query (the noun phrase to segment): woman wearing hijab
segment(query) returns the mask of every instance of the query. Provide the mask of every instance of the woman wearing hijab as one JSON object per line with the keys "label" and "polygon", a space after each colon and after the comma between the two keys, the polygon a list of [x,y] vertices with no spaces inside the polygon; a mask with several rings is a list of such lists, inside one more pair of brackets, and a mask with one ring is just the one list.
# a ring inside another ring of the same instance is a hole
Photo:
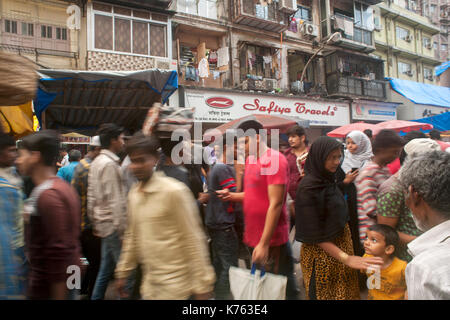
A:
{"label": "woman wearing hijab", "polygon": [[345,199],[337,185],[336,172],[340,165],[341,153],[341,144],[332,138],[326,137],[320,137],[312,144],[305,166],[305,175],[298,187],[295,204],[296,210],[296,240],[303,243],[301,251],[301,264],[307,296],[311,299],[325,300],[360,299],[357,273],[354,269],[366,270],[369,265],[380,265],[383,261],[379,258],[364,258],[354,255],[352,242],[348,222],[349,218]]}
{"label": "woman wearing hijab", "polygon": [[[359,223],[357,209],[357,193],[356,188],[353,182],[356,178],[361,168],[373,157],[371,142],[368,136],[364,133],[360,131],[351,131],[346,138],[346,149],[344,152],[344,160],[336,175],[338,180],[342,182],[339,185],[347,201],[348,209],[350,218],[349,225],[351,233],[354,251],[355,254],[362,256],[364,252],[360,242],[359,231]],[[364,276],[360,276],[361,280],[364,279]]]}

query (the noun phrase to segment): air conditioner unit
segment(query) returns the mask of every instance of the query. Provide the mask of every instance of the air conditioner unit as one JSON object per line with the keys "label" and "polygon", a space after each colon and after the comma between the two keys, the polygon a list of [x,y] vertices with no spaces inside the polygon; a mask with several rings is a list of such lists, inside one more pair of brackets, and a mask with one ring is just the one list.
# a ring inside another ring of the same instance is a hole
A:
{"label": "air conditioner unit", "polygon": [[296,12],[298,10],[297,5],[297,0],[281,0],[279,1],[280,5],[280,11],[291,14]]}
{"label": "air conditioner unit", "polygon": [[263,80],[263,85],[265,89],[270,91],[274,90],[278,87],[277,84],[277,80],[273,79],[265,78]]}
{"label": "air conditioner unit", "polygon": [[306,35],[316,37],[319,35],[319,27],[313,24],[309,23],[305,23],[303,27],[303,35]]}

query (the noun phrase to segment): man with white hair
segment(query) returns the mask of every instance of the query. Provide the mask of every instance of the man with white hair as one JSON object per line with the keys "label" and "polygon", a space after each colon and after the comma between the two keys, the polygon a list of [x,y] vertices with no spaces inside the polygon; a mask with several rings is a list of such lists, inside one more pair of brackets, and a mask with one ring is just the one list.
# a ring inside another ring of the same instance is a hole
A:
{"label": "man with white hair", "polygon": [[415,223],[420,230],[424,233],[408,245],[408,250],[414,259],[407,266],[405,274],[408,291],[408,299],[413,300],[450,300],[450,294],[450,172],[450,154],[439,150],[408,159],[400,173],[400,180],[406,191],[406,204],[411,209]]}

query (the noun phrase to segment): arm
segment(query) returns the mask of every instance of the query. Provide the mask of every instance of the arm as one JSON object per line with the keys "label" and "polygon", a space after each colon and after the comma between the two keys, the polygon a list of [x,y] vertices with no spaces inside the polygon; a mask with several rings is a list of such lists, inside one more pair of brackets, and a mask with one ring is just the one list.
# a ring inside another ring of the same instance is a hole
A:
{"label": "arm", "polygon": [[258,244],[254,249],[252,259],[254,263],[266,264],[268,258],[270,242],[278,224],[279,218],[281,214],[284,201],[284,197],[286,185],[269,185],[268,187],[269,207],[267,213],[263,232],[260,240]]}
{"label": "arm", "polygon": [[347,254],[339,248],[332,242],[323,242],[318,244],[321,248],[331,256],[337,260],[341,262],[347,266],[353,269],[365,270],[371,265],[382,265],[383,263],[382,258],[376,257],[370,257],[372,258],[367,257],[351,256]]}
{"label": "arm", "polygon": [[[50,285],[50,299],[66,299],[67,289],[66,283],[67,277],[67,267],[73,263],[72,254],[73,239],[70,238],[66,231],[69,224],[67,206],[65,202],[61,200],[61,196],[56,190],[50,189],[42,193],[38,201],[38,208],[41,218],[42,232],[46,240],[42,254],[45,258],[44,262],[44,266]],[[79,229],[80,225],[74,225],[70,227]]]}
{"label": "arm", "polygon": [[370,222],[370,216],[376,215],[377,201],[377,185],[373,179],[366,175],[360,179],[356,179],[357,197],[357,209],[358,213],[359,227],[360,241],[364,241],[366,237],[367,229]]}
{"label": "arm", "polygon": [[116,287],[118,291],[121,298],[126,298],[129,293],[125,291],[126,282],[132,271],[136,269],[138,264],[137,259],[137,242],[135,230],[135,220],[129,205],[128,206],[128,215],[129,223],[124,235],[123,245],[122,245],[120,257],[115,271],[116,283]]}
{"label": "arm", "polygon": [[243,202],[244,198],[244,192],[231,192],[227,189],[223,189],[223,190],[216,191],[217,196],[222,200],[224,201],[237,202]]}
{"label": "arm", "polygon": [[170,200],[170,207],[171,216],[180,234],[180,240],[184,247],[183,251],[185,256],[186,266],[190,271],[192,287],[192,292],[197,299],[207,298],[211,297],[214,289],[215,277],[215,273],[210,262],[209,252],[207,245],[206,238],[201,226],[200,216],[194,199],[191,193],[184,190],[171,191]]}

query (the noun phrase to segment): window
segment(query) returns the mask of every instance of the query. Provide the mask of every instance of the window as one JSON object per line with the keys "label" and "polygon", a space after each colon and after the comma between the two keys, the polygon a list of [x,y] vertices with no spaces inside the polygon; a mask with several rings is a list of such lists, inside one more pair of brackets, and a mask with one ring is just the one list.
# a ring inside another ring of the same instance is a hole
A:
{"label": "window", "polygon": [[427,48],[431,49],[431,39],[427,37],[423,37],[423,45],[426,49]]}
{"label": "window", "polygon": [[447,52],[448,50],[448,45],[446,44],[441,44],[441,51],[443,51]]}
{"label": "window", "polygon": [[396,34],[397,38],[403,40],[407,40],[409,36],[410,38],[410,33],[407,29],[397,26],[396,29]]}
{"label": "window", "polygon": [[355,1],[354,6],[354,25],[368,30],[373,32],[374,26],[374,21],[373,8],[365,4],[360,3]]}
{"label": "window", "polygon": [[61,40],[67,40],[67,29],[65,28],[58,28],[60,27],[56,28],[56,39]]}
{"label": "window", "polygon": [[50,26],[41,26],[41,37],[43,38],[47,38],[52,39],[52,27]]}
{"label": "window", "polygon": [[30,23],[28,23],[22,22],[22,35],[27,36],[34,36],[34,24]]}
{"label": "window", "polygon": [[398,62],[398,72],[402,74],[411,74],[412,72],[411,64],[406,63],[402,62]]}
{"label": "window", "polygon": [[433,43],[433,47],[436,51],[438,48],[438,43],[436,42]]}
{"label": "window", "polygon": [[306,7],[299,5],[297,6],[298,10],[295,14],[295,18],[307,21],[312,21],[311,8]]}
{"label": "window", "polygon": [[430,6],[430,14],[433,15],[435,14],[437,7],[436,5],[432,4]]}
{"label": "window", "polygon": [[177,11],[189,14],[198,15],[207,18],[213,19],[217,19],[217,6],[218,0],[177,0]]}
{"label": "window", "polygon": [[5,31],[6,33],[10,33],[17,34],[17,21],[7,20],[5,20]]}
{"label": "window", "polygon": [[275,53],[275,49],[270,48],[266,47],[262,47],[253,45],[245,45],[240,52],[240,66],[241,80],[244,80],[248,78],[255,80],[263,80],[263,78],[268,78],[275,79],[277,70],[276,71],[275,63],[277,54]]}
{"label": "window", "polygon": [[94,47],[95,49],[151,56],[167,57],[167,29],[168,19],[166,15],[152,13],[148,11],[127,9],[129,11],[124,11],[113,7],[109,12],[97,10],[94,5],[93,17],[94,23]]}
{"label": "window", "polygon": [[414,12],[417,10],[417,0],[408,0],[407,5],[407,9]]}
{"label": "window", "polygon": [[428,68],[423,67],[425,68],[423,68],[424,75],[424,79],[430,80],[431,81],[433,80],[432,69]]}

